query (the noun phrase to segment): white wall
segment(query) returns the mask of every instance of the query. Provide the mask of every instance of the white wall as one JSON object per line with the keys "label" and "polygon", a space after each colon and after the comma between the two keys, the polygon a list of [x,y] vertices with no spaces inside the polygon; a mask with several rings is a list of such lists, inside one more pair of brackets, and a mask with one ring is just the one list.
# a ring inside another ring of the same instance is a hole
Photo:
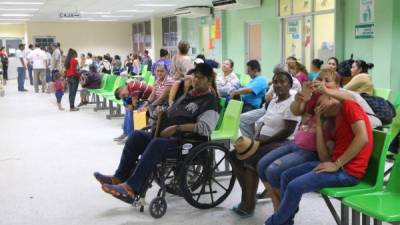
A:
{"label": "white wall", "polygon": [[26,26],[29,43],[33,43],[33,37],[38,36],[56,36],[56,41],[61,43],[62,49],[66,52],[70,48],[77,50],[78,54],[90,52],[95,55],[103,55],[108,52],[112,55],[119,54],[123,58],[132,51],[132,28],[131,23],[101,22],[67,22],[63,23],[59,22],[29,22]]}

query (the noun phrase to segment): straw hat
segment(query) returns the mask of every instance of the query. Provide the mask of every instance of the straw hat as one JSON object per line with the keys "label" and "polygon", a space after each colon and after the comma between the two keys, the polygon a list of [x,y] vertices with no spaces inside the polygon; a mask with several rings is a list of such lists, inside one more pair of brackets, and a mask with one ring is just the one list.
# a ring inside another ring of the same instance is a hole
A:
{"label": "straw hat", "polygon": [[260,144],[260,142],[249,138],[244,136],[240,136],[236,141],[235,140],[234,147],[236,151],[236,157],[240,160],[244,160],[248,158],[254,154],[257,150]]}

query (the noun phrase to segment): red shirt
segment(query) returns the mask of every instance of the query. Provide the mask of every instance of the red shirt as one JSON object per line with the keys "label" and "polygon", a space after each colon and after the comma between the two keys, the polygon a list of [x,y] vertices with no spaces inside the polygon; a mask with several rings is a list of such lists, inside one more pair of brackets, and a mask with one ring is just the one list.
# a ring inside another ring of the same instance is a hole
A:
{"label": "red shirt", "polygon": [[138,81],[132,81],[127,84],[129,92],[132,97],[137,97],[143,100],[148,99],[150,96],[153,90],[154,89],[150,86],[146,85],[146,83]]}
{"label": "red shirt", "polygon": [[373,147],[373,142],[372,127],[368,118],[368,117],[359,104],[351,100],[346,100],[342,102],[341,110],[336,118],[335,145],[332,158],[336,161],[347,149],[353,140],[354,136],[351,126],[354,123],[358,121],[363,120],[366,126],[368,137],[369,142],[363,147],[357,156],[356,156],[344,166],[345,171],[350,175],[361,179],[364,175],[366,171],[370,157],[372,153]]}
{"label": "red shirt", "polygon": [[70,67],[67,69],[66,74],[67,77],[71,77],[76,76],[74,77],[79,77],[79,73],[77,69],[78,61],[74,58],[73,57],[70,61]]}

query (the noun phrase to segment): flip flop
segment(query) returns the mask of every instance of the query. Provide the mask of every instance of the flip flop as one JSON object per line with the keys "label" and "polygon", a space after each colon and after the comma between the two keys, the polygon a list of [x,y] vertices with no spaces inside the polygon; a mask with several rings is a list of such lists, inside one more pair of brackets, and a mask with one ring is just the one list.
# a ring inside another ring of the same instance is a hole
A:
{"label": "flip flop", "polygon": [[102,190],[107,193],[120,200],[129,204],[132,204],[134,201],[134,192],[133,192],[129,190],[126,184],[112,185],[107,184],[103,184],[102,186]]}
{"label": "flip flop", "polygon": [[254,215],[254,211],[250,212],[247,212],[239,208],[239,205],[232,207],[231,211],[232,211],[241,218],[243,219],[251,217]]}

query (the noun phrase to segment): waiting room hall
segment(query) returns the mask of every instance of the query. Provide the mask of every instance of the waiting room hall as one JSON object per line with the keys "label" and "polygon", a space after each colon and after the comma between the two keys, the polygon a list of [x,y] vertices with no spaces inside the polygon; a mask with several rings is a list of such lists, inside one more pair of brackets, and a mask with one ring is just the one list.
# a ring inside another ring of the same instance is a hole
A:
{"label": "waiting room hall", "polygon": [[400,225],[400,159],[399,153],[400,113],[400,67],[396,61],[400,56],[400,0],[169,0],[72,1],[60,0],[0,0],[0,190],[0,225],[132,225],[136,224],[273,225]]}

